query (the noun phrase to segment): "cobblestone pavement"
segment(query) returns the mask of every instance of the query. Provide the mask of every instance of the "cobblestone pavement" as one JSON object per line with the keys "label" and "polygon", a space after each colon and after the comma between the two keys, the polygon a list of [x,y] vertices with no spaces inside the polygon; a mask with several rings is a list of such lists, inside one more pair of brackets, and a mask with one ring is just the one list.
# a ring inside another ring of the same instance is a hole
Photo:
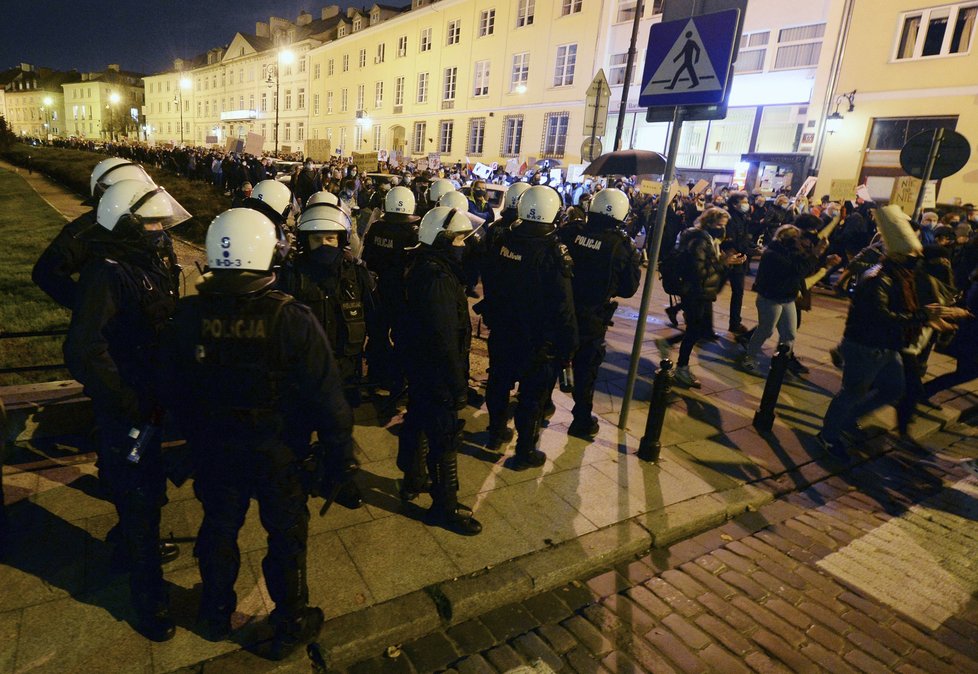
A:
{"label": "cobblestone pavement", "polygon": [[978,484],[957,465],[962,458],[978,455],[978,440],[968,426],[957,426],[961,439],[936,455],[910,449],[900,450],[750,512],[724,525],[588,579],[502,608],[423,638],[348,668],[347,673],[448,671],[469,674],[515,671],[600,673],[741,672],[977,672],[978,666]]}

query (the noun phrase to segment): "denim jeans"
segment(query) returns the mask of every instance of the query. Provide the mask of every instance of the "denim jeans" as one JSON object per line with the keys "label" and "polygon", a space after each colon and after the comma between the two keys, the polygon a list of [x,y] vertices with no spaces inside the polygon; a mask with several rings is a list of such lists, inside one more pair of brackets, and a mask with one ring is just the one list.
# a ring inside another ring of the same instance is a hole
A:
{"label": "denim jeans", "polygon": [[873,348],[844,338],[840,346],[844,361],[842,388],[830,404],[823,421],[822,436],[833,443],[839,440],[842,432],[849,428],[862,416],[885,405],[895,403],[903,396],[905,385],[902,362],[899,351]]}
{"label": "denim jeans", "polygon": [[779,342],[786,343],[790,348],[796,338],[797,330],[797,311],[794,301],[782,303],[757,295],[756,300],[758,323],[751,337],[747,350],[748,354],[755,358],[759,355],[764,343],[771,337],[776,324],[779,334]]}

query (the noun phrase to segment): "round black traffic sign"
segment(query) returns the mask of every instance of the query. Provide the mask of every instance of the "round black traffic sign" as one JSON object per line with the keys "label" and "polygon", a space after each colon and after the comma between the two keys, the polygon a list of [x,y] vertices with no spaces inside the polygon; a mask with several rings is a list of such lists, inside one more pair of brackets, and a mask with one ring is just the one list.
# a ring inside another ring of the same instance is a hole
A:
{"label": "round black traffic sign", "polygon": [[[943,129],[943,137],[939,146],[936,159],[929,179],[934,180],[943,179],[960,171],[970,159],[971,149],[966,137],[952,130]],[[933,142],[938,129],[931,129],[917,134],[910,138],[900,151],[900,165],[908,175],[918,178],[922,178],[927,165]]]}

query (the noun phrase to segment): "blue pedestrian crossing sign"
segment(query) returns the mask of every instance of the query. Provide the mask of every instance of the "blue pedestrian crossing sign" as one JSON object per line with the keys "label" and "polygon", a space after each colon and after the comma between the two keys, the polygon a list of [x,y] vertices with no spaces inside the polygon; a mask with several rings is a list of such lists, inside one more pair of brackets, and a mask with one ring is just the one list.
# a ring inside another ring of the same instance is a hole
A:
{"label": "blue pedestrian crossing sign", "polygon": [[643,107],[715,104],[723,102],[726,96],[738,26],[740,12],[737,8],[724,11],[655,24],[651,27],[639,103]]}

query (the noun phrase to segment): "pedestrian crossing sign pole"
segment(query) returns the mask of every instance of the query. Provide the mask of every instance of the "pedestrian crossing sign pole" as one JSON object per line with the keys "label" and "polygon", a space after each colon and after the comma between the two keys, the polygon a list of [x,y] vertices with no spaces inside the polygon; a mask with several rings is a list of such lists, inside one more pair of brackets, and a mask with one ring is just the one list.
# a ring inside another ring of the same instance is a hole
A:
{"label": "pedestrian crossing sign pole", "polygon": [[[662,178],[662,185],[671,185],[674,175],[682,124],[689,111],[706,106],[717,106],[725,112],[742,11],[739,6],[712,13],[694,15],[653,25],[650,33],[639,104],[648,108],[669,108],[672,122],[665,171]],[[649,306],[665,224],[667,207],[660,201],[656,210],[656,219],[648,250],[648,263],[629,368],[619,419],[619,428],[626,428],[642,351]],[[664,361],[660,365],[668,368],[668,363]],[[745,7],[747,1],[739,0]]]}

